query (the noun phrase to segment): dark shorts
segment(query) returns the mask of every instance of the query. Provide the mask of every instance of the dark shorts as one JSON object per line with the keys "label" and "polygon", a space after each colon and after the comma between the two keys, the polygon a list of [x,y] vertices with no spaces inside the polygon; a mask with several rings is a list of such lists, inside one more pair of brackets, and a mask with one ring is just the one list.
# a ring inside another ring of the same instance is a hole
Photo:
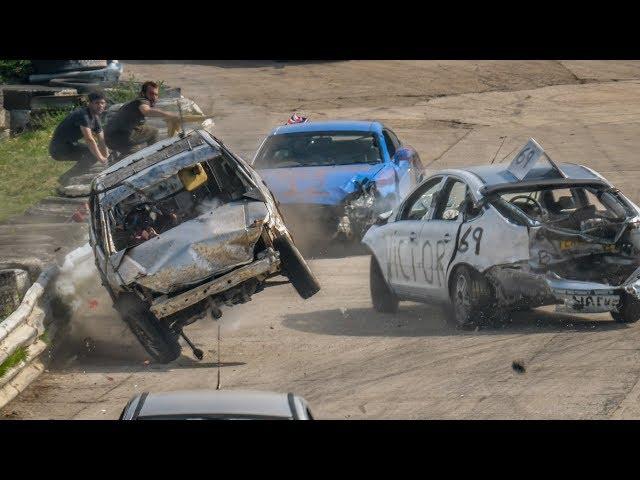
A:
{"label": "dark shorts", "polygon": [[97,162],[97,160],[91,152],[87,145],[78,143],[64,143],[62,144],[52,144],[49,151],[52,158],[58,161],[75,161],[81,163],[91,164]]}
{"label": "dark shorts", "polygon": [[158,129],[146,125],[131,132],[105,132],[105,142],[109,148],[118,152],[123,155],[127,155],[135,152],[149,145],[156,143],[158,138]]}

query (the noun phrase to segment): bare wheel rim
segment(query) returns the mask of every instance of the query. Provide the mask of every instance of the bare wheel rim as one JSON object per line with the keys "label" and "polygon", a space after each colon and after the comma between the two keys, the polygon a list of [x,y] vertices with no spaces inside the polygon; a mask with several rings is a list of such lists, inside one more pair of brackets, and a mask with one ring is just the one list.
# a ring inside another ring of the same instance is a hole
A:
{"label": "bare wheel rim", "polygon": [[459,275],[456,282],[456,286],[454,294],[454,306],[458,323],[465,323],[468,319],[471,308],[471,303],[468,283],[464,275]]}

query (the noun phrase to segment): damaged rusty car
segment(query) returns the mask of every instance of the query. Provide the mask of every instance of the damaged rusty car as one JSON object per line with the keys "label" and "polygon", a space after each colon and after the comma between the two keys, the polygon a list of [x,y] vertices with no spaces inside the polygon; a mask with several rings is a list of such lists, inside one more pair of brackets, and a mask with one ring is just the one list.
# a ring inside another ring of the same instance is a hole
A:
{"label": "damaged rusty car", "polygon": [[423,168],[417,152],[411,146],[403,146],[393,131],[378,122],[364,121],[324,121],[299,123],[275,128],[260,146],[252,163],[277,197],[284,215],[293,228],[299,227],[319,233],[316,237],[359,241],[375,220],[378,214],[393,208],[421,179]]}
{"label": "damaged rusty car", "polygon": [[[396,210],[380,216],[376,225],[368,231],[363,240],[372,253],[370,279],[372,301],[375,309],[384,312],[395,312],[401,299],[446,304],[451,322],[459,326],[479,323],[485,319],[503,319],[508,310],[525,309],[546,305],[556,305],[556,311],[576,313],[609,312],[615,321],[625,323],[637,321],[640,317],[640,209],[604,178],[588,167],[568,163],[556,164],[532,138],[508,165],[493,165],[443,170],[426,178]],[[547,165],[537,161],[545,158]]]}
{"label": "damaged rusty car", "polygon": [[302,298],[308,298],[320,290],[318,283],[291,239],[270,191],[252,168],[203,129],[185,135],[166,139],[127,157],[98,175],[92,184],[90,200],[91,218],[90,240],[98,270],[117,310],[141,343],[155,360],[164,363],[174,360],[182,351],[177,339],[182,336],[198,358],[202,358],[202,352],[193,346],[182,330],[184,326],[209,315],[217,319],[222,315],[221,307],[245,302],[268,285],[267,278],[285,275]]}

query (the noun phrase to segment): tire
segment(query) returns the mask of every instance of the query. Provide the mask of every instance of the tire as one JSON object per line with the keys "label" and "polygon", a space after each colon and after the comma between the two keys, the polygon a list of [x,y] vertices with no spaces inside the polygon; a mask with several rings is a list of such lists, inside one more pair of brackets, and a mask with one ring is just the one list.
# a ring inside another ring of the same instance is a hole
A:
{"label": "tire", "polygon": [[453,274],[450,285],[450,294],[451,306],[449,310],[448,319],[452,325],[461,328],[465,328],[475,324],[479,324],[486,320],[491,321],[499,319],[498,310],[491,308],[494,303],[491,289],[486,279],[476,272],[464,266],[456,269]]}
{"label": "tire", "polygon": [[145,304],[132,295],[126,295],[118,298],[117,302],[115,306],[124,321],[129,327],[138,340],[148,353],[152,356],[155,361],[165,364],[177,359],[181,353],[181,347],[178,342],[178,334],[170,329],[168,325],[154,316]]}
{"label": "tire", "polygon": [[640,319],[640,301],[625,292],[620,299],[622,304],[619,312],[610,311],[611,315],[614,320],[619,323],[634,323]]}
{"label": "tire", "polygon": [[297,248],[288,237],[283,236],[275,239],[273,243],[275,248],[280,254],[280,259],[283,271],[299,295],[304,299],[310,298],[320,290],[320,285]]}
{"label": "tire", "polygon": [[381,269],[375,257],[372,254],[370,264],[370,291],[372,303],[375,310],[382,313],[396,313],[398,309],[399,299],[390,288],[385,280]]}

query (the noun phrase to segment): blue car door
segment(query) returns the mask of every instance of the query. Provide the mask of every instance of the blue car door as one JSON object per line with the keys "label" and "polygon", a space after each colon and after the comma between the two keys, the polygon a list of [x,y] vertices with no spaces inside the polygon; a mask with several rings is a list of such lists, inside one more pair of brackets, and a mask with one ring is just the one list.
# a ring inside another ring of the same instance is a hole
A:
{"label": "blue car door", "polygon": [[396,174],[396,195],[399,200],[403,199],[417,183],[416,181],[418,173],[415,167],[408,162],[401,162],[397,163],[392,160],[398,148],[402,146],[396,135],[390,130],[385,128],[382,133],[391,164],[392,164]]}

